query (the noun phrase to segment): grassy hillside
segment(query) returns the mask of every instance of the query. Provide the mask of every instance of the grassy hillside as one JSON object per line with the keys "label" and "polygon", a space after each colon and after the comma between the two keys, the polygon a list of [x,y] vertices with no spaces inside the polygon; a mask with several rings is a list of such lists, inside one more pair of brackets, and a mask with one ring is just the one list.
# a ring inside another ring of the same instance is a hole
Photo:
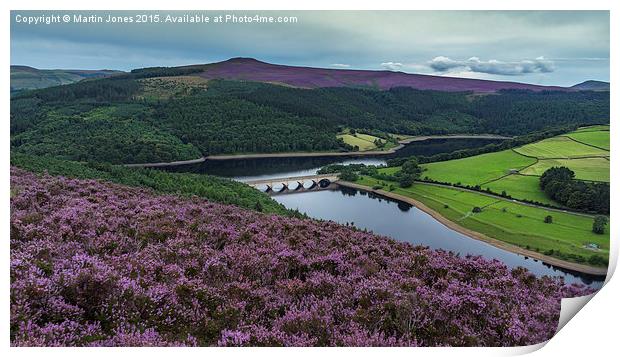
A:
{"label": "grassy hillside", "polygon": [[[609,252],[609,226],[603,235],[592,233],[593,217],[524,204],[513,200],[512,198],[557,206],[540,188],[540,175],[550,167],[565,166],[576,172],[576,179],[609,182],[609,152],[603,148],[609,147],[609,126],[597,126],[579,129],[570,133],[542,140],[513,149],[452,160],[423,164],[422,179],[479,189],[481,193],[447,185],[443,186],[424,183],[414,183],[410,188],[397,188],[395,184],[388,186],[382,181],[365,175],[357,182],[370,187],[384,187],[397,194],[413,198],[425,204],[448,219],[464,227],[502,241],[524,248],[568,261],[593,265],[605,265]],[[378,169],[379,174],[393,175],[399,171],[399,166]],[[586,248],[591,243],[596,244],[600,249]],[[577,136],[585,142],[579,142],[568,136]],[[546,216],[551,216],[552,223],[545,223]],[[482,210],[477,213],[473,212],[474,206]],[[591,146],[595,142],[600,148]]]}
{"label": "grassy hillside", "polygon": [[[461,159],[431,163],[421,165],[425,170],[420,177],[440,182],[455,183],[471,186],[479,186],[483,189],[489,189],[496,193],[505,192],[514,198],[528,200],[548,204],[554,204],[540,189],[538,179],[548,168],[562,166],[567,167],[574,171],[577,179],[592,181],[609,182],[610,172],[609,151],[603,148],[609,147],[609,126],[598,126],[579,129],[570,133],[546,139],[509,150],[479,155]],[[584,143],[573,140],[573,135],[581,138]],[[596,143],[598,147],[593,147],[591,143]]]}
{"label": "grassy hillside", "polygon": [[573,139],[582,143],[600,148],[606,150],[610,150],[610,134],[609,130],[594,131],[592,128],[588,130],[583,130],[568,134],[567,136]]}
{"label": "grassy hillside", "polygon": [[521,155],[511,150],[500,151],[500,152],[485,154],[462,159],[426,164],[422,165],[425,170],[422,175],[431,179],[444,182],[461,183],[467,185],[480,185],[509,174],[511,170],[519,170],[535,163],[537,159]]}
{"label": "grassy hillside", "polygon": [[[346,129],[336,136],[338,139],[343,141],[347,145],[352,147],[359,151],[386,150],[394,147],[398,145],[393,136],[389,134],[385,134],[383,138],[375,135],[371,135],[366,133],[353,132],[349,129]],[[391,139],[387,141],[386,137]]]}
{"label": "grassy hillside", "polygon": [[481,185],[481,189],[489,189],[493,192],[498,193],[506,192],[510,196],[517,199],[524,199],[554,206],[558,206],[559,204],[551,199],[540,189],[538,176],[528,176],[516,174],[508,175]]}
{"label": "grassy hillside", "polygon": [[524,146],[513,150],[525,156],[535,157],[539,159],[554,159],[563,158],[568,159],[586,157],[602,157],[609,156],[609,152],[605,150],[601,149],[577,142],[565,136],[559,136]]}
{"label": "grassy hillside", "polygon": [[[423,203],[450,220],[464,227],[502,241],[530,250],[557,257],[564,260],[593,265],[606,264],[609,253],[609,229],[603,236],[592,233],[593,218],[569,213],[552,211],[541,207],[533,207],[510,201],[473,192],[467,192],[453,188],[435,186],[416,182],[411,188],[396,188],[391,192],[413,198]],[[381,186],[383,181],[365,176],[355,182],[371,187]],[[596,243],[602,249],[594,251],[585,247],[589,243]],[[548,215],[553,216],[553,223],[544,223],[544,218]],[[483,210],[479,213],[471,212],[474,207],[479,207]]]}
{"label": "grassy hillside", "polygon": [[540,176],[548,169],[552,167],[559,167],[561,166],[568,167],[575,172],[575,178],[583,180],[609,182],[610,174],[610,161],[606,158],[598,158],[577,159],[550,159],[540,160],[535,164],[528,167],[520,171],[521,174],[528,175]]}
{"label": "grassy hillside", "polygon": [[350,145],[359,149],[359,151],[367,151],[376,149],[377,147],[374,142],[374,140],[370,140],[361,136],[357,134],[356,135],[348,134],[342,134],[337,136],[337,138],[342,139],[344,143]]}

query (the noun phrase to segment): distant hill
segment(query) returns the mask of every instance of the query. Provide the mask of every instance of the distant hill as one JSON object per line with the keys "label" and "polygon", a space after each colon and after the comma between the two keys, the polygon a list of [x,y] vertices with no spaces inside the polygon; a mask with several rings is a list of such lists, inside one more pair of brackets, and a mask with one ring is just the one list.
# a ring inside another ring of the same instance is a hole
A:
{"label": "distant hill", "polygon": [[583,90],[604,91],[609,91],[610,89],[610,83],[608,82],[592,80],[588,80],[570,87],[577,90]]}
{"label": "distant hill", "polygon": [[544,86],[513,82],[496,81],[438,76],[415,74],[383,70],[357,70],[317,68],[270,64],[251,58],[233,58],[226,61],[200,66],[193,66],[181,67],[190,69],[203,68],[204,72],[193,74],[209,79],[242,80],[271,83],[303,88],[332,87],[372,87],[384,90],[396,87],[408,87],[426,90],[455,91],[493,92],[503,89],[527,89],[535,91],[550,90],[570,91],[570,88],[550,86]]}
{"label": "distant hill", "polygon": [[15,65],[11,65],[10,70],[11,92],[29,89],[38,89],[77,82],[89,78],[99,78],[108,77],[117,73],[123,73],[119,71],[109,70],[67,70],[63,69],[43,70],[27,66]]}

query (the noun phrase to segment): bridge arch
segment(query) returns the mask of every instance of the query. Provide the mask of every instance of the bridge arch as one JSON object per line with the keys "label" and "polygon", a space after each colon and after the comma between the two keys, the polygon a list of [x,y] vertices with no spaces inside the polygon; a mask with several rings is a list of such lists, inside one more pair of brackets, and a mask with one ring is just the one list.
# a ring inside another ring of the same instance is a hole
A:
{"label": "bridge arch", "polygon": [[327,188],[334,182],[338,181],[338,177],[337,174],[324,174],[322,175],[315,175],[279,178],[255,180],[253,181],[245,181],[245,183],[263,192],[269,193],[300,192],[310,190],[319,190]]}
{"label": "bridge arch", "polygon": [[[272,190],[274,192],[278,193],[283,192],[288,190],[288,186],[286,182],[284,182],[277,184],[273,185]],[[282,187],[279,186],[281,185]]]}
{"label": "bridge arch", "polygon": [[328,187],[331,183],[330,179],[324,178],[318,181],[318,185],[320,188],[324,188]]}

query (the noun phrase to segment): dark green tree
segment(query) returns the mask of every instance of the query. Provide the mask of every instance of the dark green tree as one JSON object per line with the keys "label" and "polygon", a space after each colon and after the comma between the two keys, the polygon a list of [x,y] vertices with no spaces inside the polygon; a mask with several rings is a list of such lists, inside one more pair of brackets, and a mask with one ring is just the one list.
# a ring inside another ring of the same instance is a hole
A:
{"label": "dark green tree", "polygon": [[405,188],[411,187],[414,182],[414,179],[412,175],[402,175],[399,180],[399,183],[400,187]]}
{"label": "dark green tree", "polygon": [[353,182],[358,180],[358,175],[354,170],[350,169],[344,169],[339,175],[339,177],[341,180]]}
{"label": "dark green tree", "polygon": [[600,215],[598,215],[594,217],[592,231],[597,234],[604,234],[606,225],[607,225],[607,217]]}

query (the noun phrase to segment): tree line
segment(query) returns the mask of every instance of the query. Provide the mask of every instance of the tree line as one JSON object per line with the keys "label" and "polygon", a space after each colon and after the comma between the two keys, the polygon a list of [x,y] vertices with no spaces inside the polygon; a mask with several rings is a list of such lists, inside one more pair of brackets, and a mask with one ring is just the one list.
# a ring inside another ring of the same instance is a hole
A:
{"label": "tree line", "polygon": [[[301,89],[261,83],[213,80],[206,91],[196,91],[180,98],[148,100],[140,96],[141,85],[137,78],[191,74],[203,67],[164,68],[158,67],[138,70],[126,74],[22,93],[11,100],[11,120],[12,148],[27,154],[43,154],[75,160],[92,160],[119,163],[181,160],[214,154],[308,151],[352,151],[351,147],[336,139],[337,133],[345,127],[383,136],[387,133],[417,135],[461,133],[490,133],[522,136],[499,144],[418,159],[420,163],[454,159],[517,146],[584,124],[603,124],[609,122],[609,94],[604,92],[555,92],[501,91],[494,95],[474,96],[468,92],[446,92],[397,88],[384,91],[362,88],[331,88]],[[114,115],[94,116],[90,113],[98,107],[106,107]]]}
{"label": "tree line", "polygon": [[587,182],[575,179],[575,173],[567,167],[552,167],[544,172],[540,179],[540,186],[547,196],[553,200],[565,206],[576,210],[594,212],[604,214],[609,214],[610,206],[610,187],[608,183],[601,183]]}

